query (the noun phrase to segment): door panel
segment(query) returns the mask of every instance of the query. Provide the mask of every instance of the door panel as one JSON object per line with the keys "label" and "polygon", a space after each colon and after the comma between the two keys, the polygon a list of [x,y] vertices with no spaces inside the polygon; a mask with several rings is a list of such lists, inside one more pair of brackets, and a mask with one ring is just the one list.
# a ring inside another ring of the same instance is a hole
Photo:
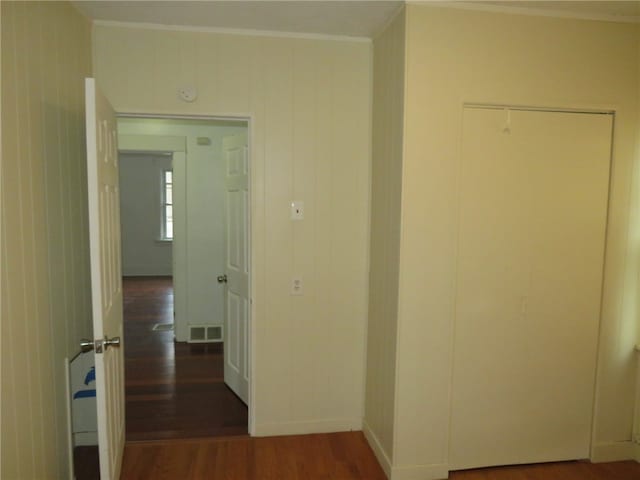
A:
{"label": "door panel", "polygon": [[223,138],[223,150],[226,168],[226,204],[227,208],[226,223],[227,238],[226,245],[226,273],[227,277],[225,315],[225,340],[224,349],[225,355],[224,374],[225,382],[244,402],[248,404],[249,364],[249,274],[248,241],[249,204],[248,185],[248,146],[246,133]]}
{"label": "door panel", "polygon": [[505,111],[467,108],[464,115],[460,192],[460,212],[451,427],[450,469],[588,458],[590,444],[607,208],[612,120],[611,115],[529,111]]}
{"label": "door panel", "polygon": [[[85,83],[86,103],[88,203],[90,236],[90,255],[93,325],[94,337],[98,339],[123,337],[122,295],[121,272],[117,134],[115,113],[106,99],[97,89],[94,78],[87,78]],[[106,348],[100,353],[96,348],[95,363],[98,431],[101,480],[114,480],[119,479],[124,443],[124,346]]]}

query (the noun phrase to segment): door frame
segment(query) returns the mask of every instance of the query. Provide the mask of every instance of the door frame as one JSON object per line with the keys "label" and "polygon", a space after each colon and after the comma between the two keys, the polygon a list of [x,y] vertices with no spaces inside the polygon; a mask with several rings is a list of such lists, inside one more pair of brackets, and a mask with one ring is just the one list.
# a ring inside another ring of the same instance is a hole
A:
{"label": "door frame", "polygon": [[255,310],[253,299],[255,272],[255,266],[253,248],[254,244],[253,237],[253,211],[254,185],[252,172],[253,142],[254,138],[253,131],[254,120],[253,115],[247,114],[230,115],[202,114],[183,114],[136,112],[122,112],[116,111],[116,119],[122,119],[126,118],[141,119],[189,120],[212,121],[227,121],[246,122],[248,141],[247,164],[249,188],[249,201],[247,246],[249,267],[249,293],[250,307],[248,313],[248,322],[250,326],[248,333],[249,337],[248,342],[249,381],[248,390],[248,434],[253,437],[255,430],[255,413],[256,409],[254,393],[255,381],[254,376],[255,368],[254,357],[256,332],[255,321]]}

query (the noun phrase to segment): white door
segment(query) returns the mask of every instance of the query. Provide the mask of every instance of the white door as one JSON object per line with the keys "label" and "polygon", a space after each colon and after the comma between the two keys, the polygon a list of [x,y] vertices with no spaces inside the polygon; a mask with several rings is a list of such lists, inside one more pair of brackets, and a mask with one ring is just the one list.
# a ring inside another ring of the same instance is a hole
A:
{"label": "white door", "polygon": [[224,379],[226,384],[246,403],[248,403],[249,367],[249,268],[248,227],[249,217],[248,213],[249,203],[248,176],[248,151],[247,134],[244,133],[223,138],[223,150],[226,172],[226,273],[227,279],[225,297]]}
{"label": "white door", "polygon": [[123,330],[119,206],[116,120],[114,112],[108,101],[97,89],[94,78],[87,78],[85,82],[86,98],[87,162],[90,241],[90,254],[93,327],[95,342],[95,363],[100,472],[102,480],[119,480],[125,438],[124,391],[124,354],[122,345],[114,345],[122,338]]}
{"label": "white door", "polygon": [[450,469],[589,458],[605,241],[612,123],[612,115],[530,111],[506,111],[466,108],[464,114],[460,192],[459,240],[451,424]]}

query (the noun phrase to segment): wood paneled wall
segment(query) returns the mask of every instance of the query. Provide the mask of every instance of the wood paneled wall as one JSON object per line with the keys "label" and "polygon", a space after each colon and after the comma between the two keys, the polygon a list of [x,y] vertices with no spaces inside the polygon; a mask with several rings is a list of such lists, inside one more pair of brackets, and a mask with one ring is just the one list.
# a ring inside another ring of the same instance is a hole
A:
{"label": "wood paneled wall", "polygon": [[633,349],[637,337],[638,249],[631,232],[637,231],[638,219],[631,207],[635,199],[633,173],[639,166],[634,146],[638,135],[638,26],[632,24],[468,11],[424,5],[407,5],[407,61],[401,235],[397,389],[394,464],[412,466],[426,478],[435,478],[448,467],[451,374],[456,292],[459,197],[459,165],[463,102],[567,108],[610,108],[616,111],[614,131],[597,378],[591,459],[601,461],[631,458],[631,432],[635,383],[635,356]]}
{"label": "wood paneled wall", "polygon": [[400,234],[402,156],[404,115],[405,25],[405,13],[403,9],[374,42],[373,130],[371,230],[370,242],[369,315],[367,353],[367,373],[365,411],[365,433],[385,470],[389,473],[393,454],[396,372],[396,350],[398,309]]}
{"label": "wood paneled wall", "polygon": [[[369,42],[237,35],[99,24],[94,27],[95,77],[118,112],[202,115],[237,115],[250,117],[252,200],[252,307],[254,323],[253,356],[255,387],[253,394],[253,432],[259,435],[303,433],[361,428],[363,411],[365,337],[367,302],[370,135],[371,47]],[[198,100],[186,104],[176,95],[179,86],[197,86]],[[305,221],[293,222],[290,218],[290,201],[305,201]],[[302,277],[304,296],[290,296],[293,276]]]}
{"label": "wood paneled wall", "polygon": [[2,267],[1,384],[2,449],[0,477],[7,480],[69,478],[64,358],[76,355],[80,337],[91,335],[91,316],[89,292],[84,125],[83,78],[91,73],[90,24],[70,4],[61,2],[2,2],[2,184],[1,213],[2,217],[1,262]]}

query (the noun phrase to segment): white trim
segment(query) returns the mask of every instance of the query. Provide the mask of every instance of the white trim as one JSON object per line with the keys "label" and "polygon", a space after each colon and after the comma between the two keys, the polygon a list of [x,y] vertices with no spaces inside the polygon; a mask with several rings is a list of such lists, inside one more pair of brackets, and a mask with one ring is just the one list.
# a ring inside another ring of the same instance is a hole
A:
{"label": "white trim", "polygon": [[634,444],[634,459],[635,461],[640,463],[640,444]]}
{"label": "white trim", "polygon": [[366,421],[367,420],[363,420],[363,433],[373,452],[388,478],[391,478],[392,466],[390,458],[376,435]]}
{"label": "white trim", "polygon": [[70,480],[75,480],[74,463],[74,454],[73,452],[74,448],[73,433],[71,400],[72,396],[70,374],[70,361],[69,357],[65,357],[64,360],[65,392],[65,411],[67,419],[66,424],[66,433],[68,446],[67,457],[69,477]]}
{"label": "white trim", "polygon": [[285,38],[316,40],[345,41],[363,43],[371,43],[372,39],[367,37],[311,33],[245,29],[241,29],[218,27],[195,26],[181,25],[168,25],[139,22],[128,22],[104,20],[94,20],[92,24],[96,26],[153,30],[178,31],[231,35]]}
{"label": "white trim", "polygon": [[387,29],[405,9],[406,5],[406,2],[402,2],[390,16],[381,27],[380,27],[374,32],[372,36],[372,40],[374,41],[387,30]]}
{"label": "white trim", "polygon": [[98,431],[91,431],[89,432],[77,432],[73,434],[74,440],[74,446],[98,446]]}
{"label": "white trim", "polygon": [[630,460],[637,458],[634,454],[638,453],[637,445],[630,441],[623,441],[621,442],[613,442],[596,444],[592,448],[590,461],[594,463],[612,462]]}
{"label": "white trim", "polygon": [[[122,271],[123,277],[156,276],[173,276],[173,270],[172,265],[132,265]],[[168,241],[163,241],[158,243],[166,244],[170,247],[172,242]]]}
{"label": "white trim", "polygon": [[586,108],[555,107],[535,106],[512,104],[484,103],[464,102],[463,107],[473,109],[507,110],[539,112],[566,113],[591,114],[614,115],[616,110],[610,109]]}
{"label": "white trim", "polygon": [[[168,155],[177,152],[186,152],[186,136],[154,135],[126,134],[118,134],[118,149],[119,153],[146,153],[151,152],[163,155]],[[117,118],[121,118],[119,115]]]}
{"label": "white trim", "polygon": [[413,465],[392,467],[392,471],[389,477],[390,480],[439,480],[448,478],[449,471],[447,464],[429,464],[425,465]]}
{"label": "white trim", "polygon": [[[439,1],[425,0],[409,0],[405,3],[409,5],[416,5],[445,8],[507,14],[571,19],[578,20],[584,20],[639,24],[640,22],[640,16],[631,16],[613,15],[589,13],[583,13],[567,10],[555,10],[540,8],[536,8],[513,6],[515,2],[510,2],[509,6],[492,4],[488,4],[476,2]],[[565,3],[569,4],[572,2],[568,1]]]}
{"label": "white trim", "polygon": [[258,437],[275,436],[298,435],[320,433],[328,433],[348,431],[358,431],[362,429],[362,419],[358,418],[345,418],[339,419],[308,421],[255,424],[251,435]]}

